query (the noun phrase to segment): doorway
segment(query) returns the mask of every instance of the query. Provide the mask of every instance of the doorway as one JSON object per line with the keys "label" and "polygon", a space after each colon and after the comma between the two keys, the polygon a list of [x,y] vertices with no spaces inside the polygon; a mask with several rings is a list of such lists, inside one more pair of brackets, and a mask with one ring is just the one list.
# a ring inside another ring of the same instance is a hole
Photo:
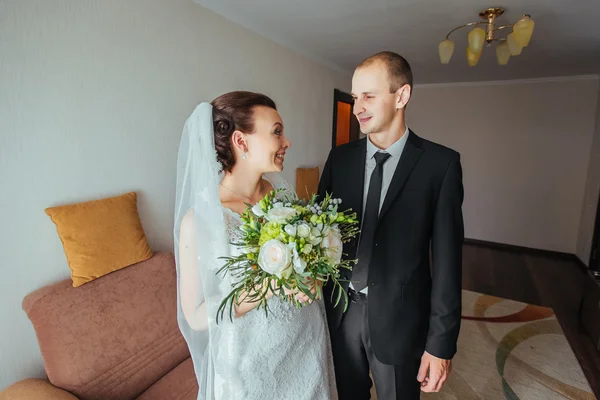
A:
{"label": "doorway", "polygon": [[349,94],[334,88],[334,103],[333,120],[332,143],[332,147],[336,147],[340,145],[345,144],[360,138],[360,130],[358,121],[353,114],[352,110],[354,102],[352,96]]}

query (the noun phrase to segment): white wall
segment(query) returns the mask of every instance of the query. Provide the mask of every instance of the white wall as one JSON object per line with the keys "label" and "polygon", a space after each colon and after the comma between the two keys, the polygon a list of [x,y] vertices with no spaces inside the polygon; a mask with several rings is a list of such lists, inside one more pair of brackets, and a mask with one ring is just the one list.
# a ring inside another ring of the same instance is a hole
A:
{"label": "white wall", "polygon": [[594,227],[598,203],[600,188],[600,91],[599,93],[599,100],[597,106],[595,121],[595,131],[593,141],[591,148],[584,200],[580,223],[579,236],[576,255],[588,266],[590,259]]}
{"label": "white wall", "polygon": [[417,85],[407,111],[407,123],[417,134],[455,149],[462,154],[465,195],[464,208],[465,236],[469,238],[541,249],[572,253],[576,252],[583,201],[598,99],[598,76],[543,80],[469,84]]}
{"label": "white wall", "polygon": [[43,210],[49,206],[104,197],[134,190],[140,193],[139,207],[143,225],[154,250],[171,250],[176,154],[184,122],[199,101],[210,100],[224,92],[241,89],[260,91],[272,96],[277,102],[293,146],[286,159],[285,178],[294,183],[296,166],[323,164],[331,144],[333,88],[349,88],[350,77],[327,68],[246,30],[187,0],[53,0],[3,0],[0,4],[0,251],[2,255],[2,276],[0,288],[0,389],[22,378],[44,376],[34,331],[21,308],[21,300],[28,293],[46,284],[68,277],[69,271],[55,227]]}

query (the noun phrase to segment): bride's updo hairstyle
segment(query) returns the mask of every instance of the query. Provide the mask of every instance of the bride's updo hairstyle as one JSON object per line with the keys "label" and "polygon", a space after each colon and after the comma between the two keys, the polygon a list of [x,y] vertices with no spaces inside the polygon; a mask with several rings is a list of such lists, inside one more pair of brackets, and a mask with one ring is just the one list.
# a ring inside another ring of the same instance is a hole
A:
{"label": "bride's updo hairstyle", "polygon": [[277,110],[275,102],[268,96],[258,93],[243,91],[235,91],[221,95],[212,101],[213,111],[212,110],[215,145],[217,153],[217,159],[222,166],[224,172],[230,172],[235,164],[236,161],[231,140],[233,133],[237,130],[247,134],[254,132],[254,121],[253,108],[259,106],[264,106]]}

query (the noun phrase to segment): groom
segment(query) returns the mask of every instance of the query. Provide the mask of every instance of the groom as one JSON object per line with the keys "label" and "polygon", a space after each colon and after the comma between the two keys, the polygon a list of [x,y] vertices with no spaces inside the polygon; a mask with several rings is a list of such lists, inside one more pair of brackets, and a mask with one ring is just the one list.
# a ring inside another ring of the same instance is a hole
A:
{"label": "groom", "polygon": [[330,300],[337,297],[330,285],[324,289],[340,400],[369,399],[371,383],[369,375],[371,370],[379,399],[418,399],[421,392],[438,392],[450,373],[461,322],[461,263],[464,232],[462,210],[463,193],[462,172],[459,153],[419,137],[405,125],[405,109],[411,95],[413,77],[410,66],[404,58],[392,52],[382,52],[368,58],[355,69],[352,81],[353,112],[360,122],[361,131],[369,137],[332,149],[324,168],[318,191],[321,198],[328,192],[343,200],[344,208],[352,208],[359,216],[362,224],[360,237],[346,244],[344,250],[350,259],[359,259],[353,271],[342,270],[344,278],[350,280],[345,286],[350,298],[348,309],[343,313],[343,301],[335,308]]}

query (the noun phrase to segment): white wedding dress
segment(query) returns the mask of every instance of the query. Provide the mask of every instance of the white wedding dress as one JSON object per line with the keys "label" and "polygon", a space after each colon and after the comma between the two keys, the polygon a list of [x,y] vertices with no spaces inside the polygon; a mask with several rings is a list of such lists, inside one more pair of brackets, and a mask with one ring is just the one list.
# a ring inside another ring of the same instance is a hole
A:
{"label": "white wedding dress", "polygon": [[[269,312],[268,317],[262,309],[254,309],[246,314],[223,327],[218,351],[219,355],[215,364],[215,397],[224,400],[265,400],[269,399],[286,400],[333,400],[338,398],[336,388],[330,341],[323,300],[316,301],[299,309],[275,296],[268,300]],[[240,234],[239,227],[242,223],[239,215],[227,208],[223,208],[224,217],[230,242],[236,242]],[[239,248],[230,244],[230,255],[239,255]]]}
{"label": "white wedding dress", "polygon": [[[219,196],[219,183],[222,178],[215,151],[212,106],[204,101],[197,106],[185,124],[178,153],[174,229],[174,243],[177,277],[177,314],[178,324],[190,351],[199,388],[198,400],[337,400],[337,396],[331,348],[323,301],[317,301],[300,309],[275,297],[268,300],[270,312],[268,317],[262,309],[253,309],[241,317],[230,319],[226,312],[223,320],[217,323],[217,309],[234,285],[230,274],[217,274],[224,262],[222,258],[238,254],[239,249],[230,243],[238,241],[241,216],[222,206]],[[264,174],[275,189],[283,189],[283,193],[295,197],[295,192],[279,174]],[[181,232],[186,232],[182,241]]]}

